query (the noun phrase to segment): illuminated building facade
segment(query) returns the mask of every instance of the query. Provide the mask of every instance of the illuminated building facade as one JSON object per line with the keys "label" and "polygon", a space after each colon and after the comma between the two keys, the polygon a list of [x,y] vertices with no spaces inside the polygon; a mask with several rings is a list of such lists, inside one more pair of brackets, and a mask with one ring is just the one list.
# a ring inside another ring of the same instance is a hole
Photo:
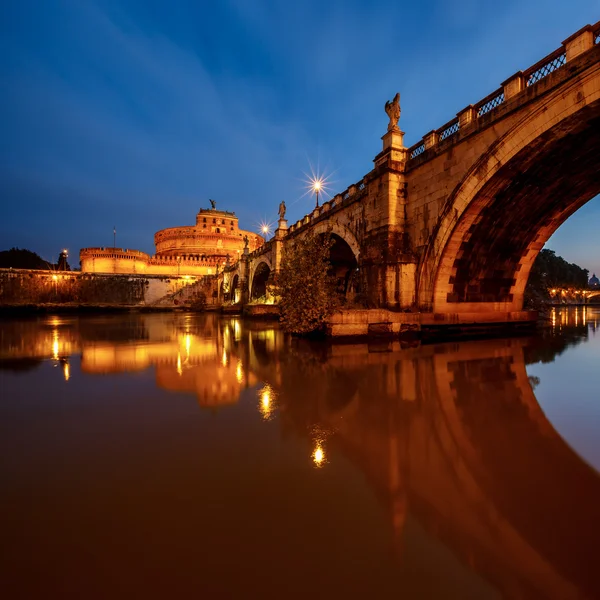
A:
{"label": "illuminated building facade", "polygon": [[156,253],[152,256],[137,250],[117,248],[95,247],[80,249],[81,272],[91,273],[143,274],[154,275],[179,276],[192,275],[199,276],[215,274],[218,266],[225,264],[229,258],[233,262],[237,261],[244,249],[247,236],[249,252],[254,251],[265,242],[259,234],[239,229],[236,213],[212,209],[201,209],[196,216],[196,224],[192,226],[174,227],[158,231],[154,237]]}

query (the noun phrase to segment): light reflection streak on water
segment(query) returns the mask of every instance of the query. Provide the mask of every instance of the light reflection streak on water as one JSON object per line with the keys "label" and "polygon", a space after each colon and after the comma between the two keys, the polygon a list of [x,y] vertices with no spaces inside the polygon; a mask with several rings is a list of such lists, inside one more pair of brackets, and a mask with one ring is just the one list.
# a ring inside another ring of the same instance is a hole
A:
{"label": "light reflection streak on water", "polygon": [[274,397],[273,390],[269,384],[265,384],[263,388],[259,392],[259,411],[262,415],[263,419],[268,421],[272,416],[274,409],[273,403]]}
{"label": "light reflection streak on water", "polygon": [[56,330],[53,330],[53,343],[52,347],[53,351],[53,359],[58,361],[59,357],[59,340],[58,329],[54,329]]}
{"label": "light reflection streak on water", "polygon": [[315,468],[320,468],[328,463],[327,456],[325,449],[325,443],[327,438],[331,431],[327,431],[319,425],[315,425],[312,429],[311,433],[311,437],[313,441],[313,449],[311,456]]}
{"label": "light reflection streak on water", "polygon": [[316,446],[312,456],[313,457],[313,461],[316,467],[319,468],[323,466],[325,458],[325,454],[323,448],[318,442]]}

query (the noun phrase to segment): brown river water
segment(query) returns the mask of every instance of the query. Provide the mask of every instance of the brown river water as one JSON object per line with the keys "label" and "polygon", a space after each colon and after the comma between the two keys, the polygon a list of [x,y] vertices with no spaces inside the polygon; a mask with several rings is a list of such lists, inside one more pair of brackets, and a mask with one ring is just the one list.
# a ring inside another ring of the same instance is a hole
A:
{"label": "brown river water", "polygon": [[554,309],[549,327],[533,336],[420,345],[386,341],[337,345],[290,339],[274,325],[201,314],[62,316],[0,321],[0,506],[2,513],[0,592],[5,599],[180,598],[233,599],[341,598],[540,599],[600,598],[600,308]]}

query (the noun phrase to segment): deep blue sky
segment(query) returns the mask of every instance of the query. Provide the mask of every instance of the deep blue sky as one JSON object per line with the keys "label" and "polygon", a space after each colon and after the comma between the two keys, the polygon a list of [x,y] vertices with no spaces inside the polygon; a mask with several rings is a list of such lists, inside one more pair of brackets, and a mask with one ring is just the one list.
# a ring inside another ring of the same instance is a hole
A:
{"label": "deep blue sky", "polygon": [[[407,146],[452,118],[458,111],[488,94],[509,76],[539,60],[579,28],[600,18],[600,0],[411,1],[327,0],[276,1],[230,0],[4,0],[0,5],[1,132],[0,141],[0,249],[16,246],[29,248],[52,260],[64,246],[70,249],[71,263],[77,265],[79,247],[112,245],[113,224],[117,226],[117,245],[153,253],[153,233],[160,228],[194,223],[195,213],[213,197],[220,208],[236,211],[242,226],[253,230],[263,218],[275,222],[279,202],[285,198],[291,223],[313,207],[314,199],[304,194],[304,174],[312,165],[333,174],[331,192],[342,191],[370,170],[388,122],[382,104],[400,90],[403,128]],[[600,273],[600,201],[598,196],[569,219],[548,245],[569,260]]]}

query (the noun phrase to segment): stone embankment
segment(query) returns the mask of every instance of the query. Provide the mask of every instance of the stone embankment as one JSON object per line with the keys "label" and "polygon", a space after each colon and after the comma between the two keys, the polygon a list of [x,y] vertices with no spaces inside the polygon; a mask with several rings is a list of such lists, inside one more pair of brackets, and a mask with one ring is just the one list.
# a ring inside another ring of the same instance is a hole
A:
{"label": "stone embankment", "polygon": [[169,309],[183,307],[193,297],[183,292],[188,288],[193,289],[197,293],[202,292],[206,304],[213,304],[216,294],[213,294],[214,278],[174,277],[142,275],[94,274],[66,271],[50,271],[11,269],[0,269],[0,307],[3,311],[26,310],[87,310],[93,308],[101,310],[130,309]]}

